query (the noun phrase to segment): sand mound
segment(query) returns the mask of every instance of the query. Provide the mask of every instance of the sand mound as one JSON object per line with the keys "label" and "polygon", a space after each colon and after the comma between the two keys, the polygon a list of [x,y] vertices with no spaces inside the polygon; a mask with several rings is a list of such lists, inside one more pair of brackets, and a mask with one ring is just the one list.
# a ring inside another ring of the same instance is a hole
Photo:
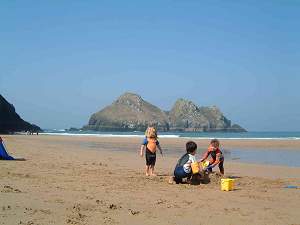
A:
{"label": "sand mound", "polygon": [[221,179],[225,177],[221,174],[216,172],[215,173],[211,173],[209,174],[210,184],[219,185],[221,184]]}
{"label": "sand mound", "polygon": [[[225,176],[217,172],[209,173],[203,171],[199,174],[195,175],[193,175],[190,181],[190,184],[193,185],[207,184],[214,185],[220,185],[221,183],[221,179]],[[171,184],[175,184],[173,177],[168,177],[168,183]],[[187,179],[183,179],[183,183],[189,183]]]}

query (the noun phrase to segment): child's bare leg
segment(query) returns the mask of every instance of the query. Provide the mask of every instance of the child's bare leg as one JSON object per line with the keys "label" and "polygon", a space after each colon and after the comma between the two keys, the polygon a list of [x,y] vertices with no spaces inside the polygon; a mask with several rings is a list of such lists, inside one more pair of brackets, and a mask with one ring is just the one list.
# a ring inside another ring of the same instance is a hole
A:
{"label": "child's bare leg", "polygon": [[224,162],[220,162],[219,167],[220,172],[223,176],[224,174],[224,164],[223,166]]}
{"label": "child's bare leg", "polygon": [[153,166],[151,164],[149,167],[149,175],[152,176],[153,172]]}
{"label": "child's bare leg", "polygon": [[151,166],[146,165],[146,176],[150,176],[151,173],[150,168]]}
{"label": "child's bare leg", "polygon": [[219,171],[221,172],[220,173],[223,175],[225,174],[224,169]]}
{"label": "child's bare leg", "polygon": [[151,165],[150,170],[150,175],[152,176],[156,176],[156,174],[154,172],[154,165]]}

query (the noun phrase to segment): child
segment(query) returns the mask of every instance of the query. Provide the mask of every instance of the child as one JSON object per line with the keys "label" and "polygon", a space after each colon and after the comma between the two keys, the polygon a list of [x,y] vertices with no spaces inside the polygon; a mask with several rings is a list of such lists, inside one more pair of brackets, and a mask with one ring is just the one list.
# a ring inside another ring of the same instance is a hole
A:
{"label": "child", "polygon": [[146,176],[156,176],[155,172],[154,174],[154,169],[156,161],[156,152],[157,148],[159,149],[162,156],[163,156],[162,150],[158,140],[157,133],[156,129],[153,127],[149,127],[146,132],[146,136],[142,144],[140,151],[140,156],[143,157],[144,153],[145,150],[146,152],[145,156],[146,160]]}
{"label": "child", "polygon": [[207,171],[212,172],[212,168],[213,168],[218,165],[220,172],[220,173],[224,175],[224,158],[222,153],[219,147],[220,147],[220,143],[219,140],[215,139],[212,139],[207,151],[204,154],[201,160],[201,162],[202,162],[208,158],[210,155],[211,157],[211,159],[208,168],[207,166]]}
{"label": "child", "polygon": [[197,162],[195,156],[197,148],[197,144],[194,142],[190,141],[186,143],[186,152],[178,161],[174,171],[174,176],[173,178],[176,183],[182,183],[182,179],[185,178],[191,179],[192,173],[191,164]]}

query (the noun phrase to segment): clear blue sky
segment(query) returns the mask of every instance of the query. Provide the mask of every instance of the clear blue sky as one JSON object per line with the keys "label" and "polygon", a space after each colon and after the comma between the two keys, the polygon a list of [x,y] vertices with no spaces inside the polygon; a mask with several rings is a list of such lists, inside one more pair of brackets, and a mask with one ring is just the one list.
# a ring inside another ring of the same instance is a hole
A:
{"label": "clear blue sky", "polygon": [[156,0],[148,1],[13,1],[6,0],[1,2],[0,13],[0,93],[16,106],[17,111],[23,118],[44,128],[67,128],[71,126],[80,127],[87,123],[90,115],[110,103],[125,91],[137,92],[147,100],[165,109],[169,109],[178,97],[191,99],[200,105],[218,105],[228,118],[250,130],[256,131],[271,130],[300,130],[300,12],[300,2],[295,0],[245,1]]}

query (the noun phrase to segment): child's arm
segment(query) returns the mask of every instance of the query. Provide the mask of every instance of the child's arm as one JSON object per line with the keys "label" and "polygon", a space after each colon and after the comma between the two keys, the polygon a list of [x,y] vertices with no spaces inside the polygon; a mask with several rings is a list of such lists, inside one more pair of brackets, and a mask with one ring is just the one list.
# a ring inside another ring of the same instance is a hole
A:
{"label": "child's arm", "polygon": [[140,155],[142,158],[146,147],[148,143],[148,141],[146,137],[145,137],[142,143],[140,150]]}
{"label": "child's arm", "polygon": [[163,156],[163,152],[161,146],[159,145],[157,145],[157,147],[159,150],[161,155]]}
{"label": "child's arm", "polygon": [[197,163],[196,157],[191,155],[190,154],[188,162],[185,164],[188,164],[190,166],[192,165],[190,164]]}
{"label": "child's arm", "polygon": [[208,158],[209,154],[209,153],[210,152],[206,151],[200,160],[200,162],[202,162]]}
{"label": "child's arm", "polygon": [[216,160],[213,164],[209,165],[208,169],[209,168],[213,168],[220,163],[221,154],[219,152],[216,156]]}
{"label": "child's arm", "polygon": [[143,157],[145,148],[145,145],[141,145],[140,152],[140,156]]}

